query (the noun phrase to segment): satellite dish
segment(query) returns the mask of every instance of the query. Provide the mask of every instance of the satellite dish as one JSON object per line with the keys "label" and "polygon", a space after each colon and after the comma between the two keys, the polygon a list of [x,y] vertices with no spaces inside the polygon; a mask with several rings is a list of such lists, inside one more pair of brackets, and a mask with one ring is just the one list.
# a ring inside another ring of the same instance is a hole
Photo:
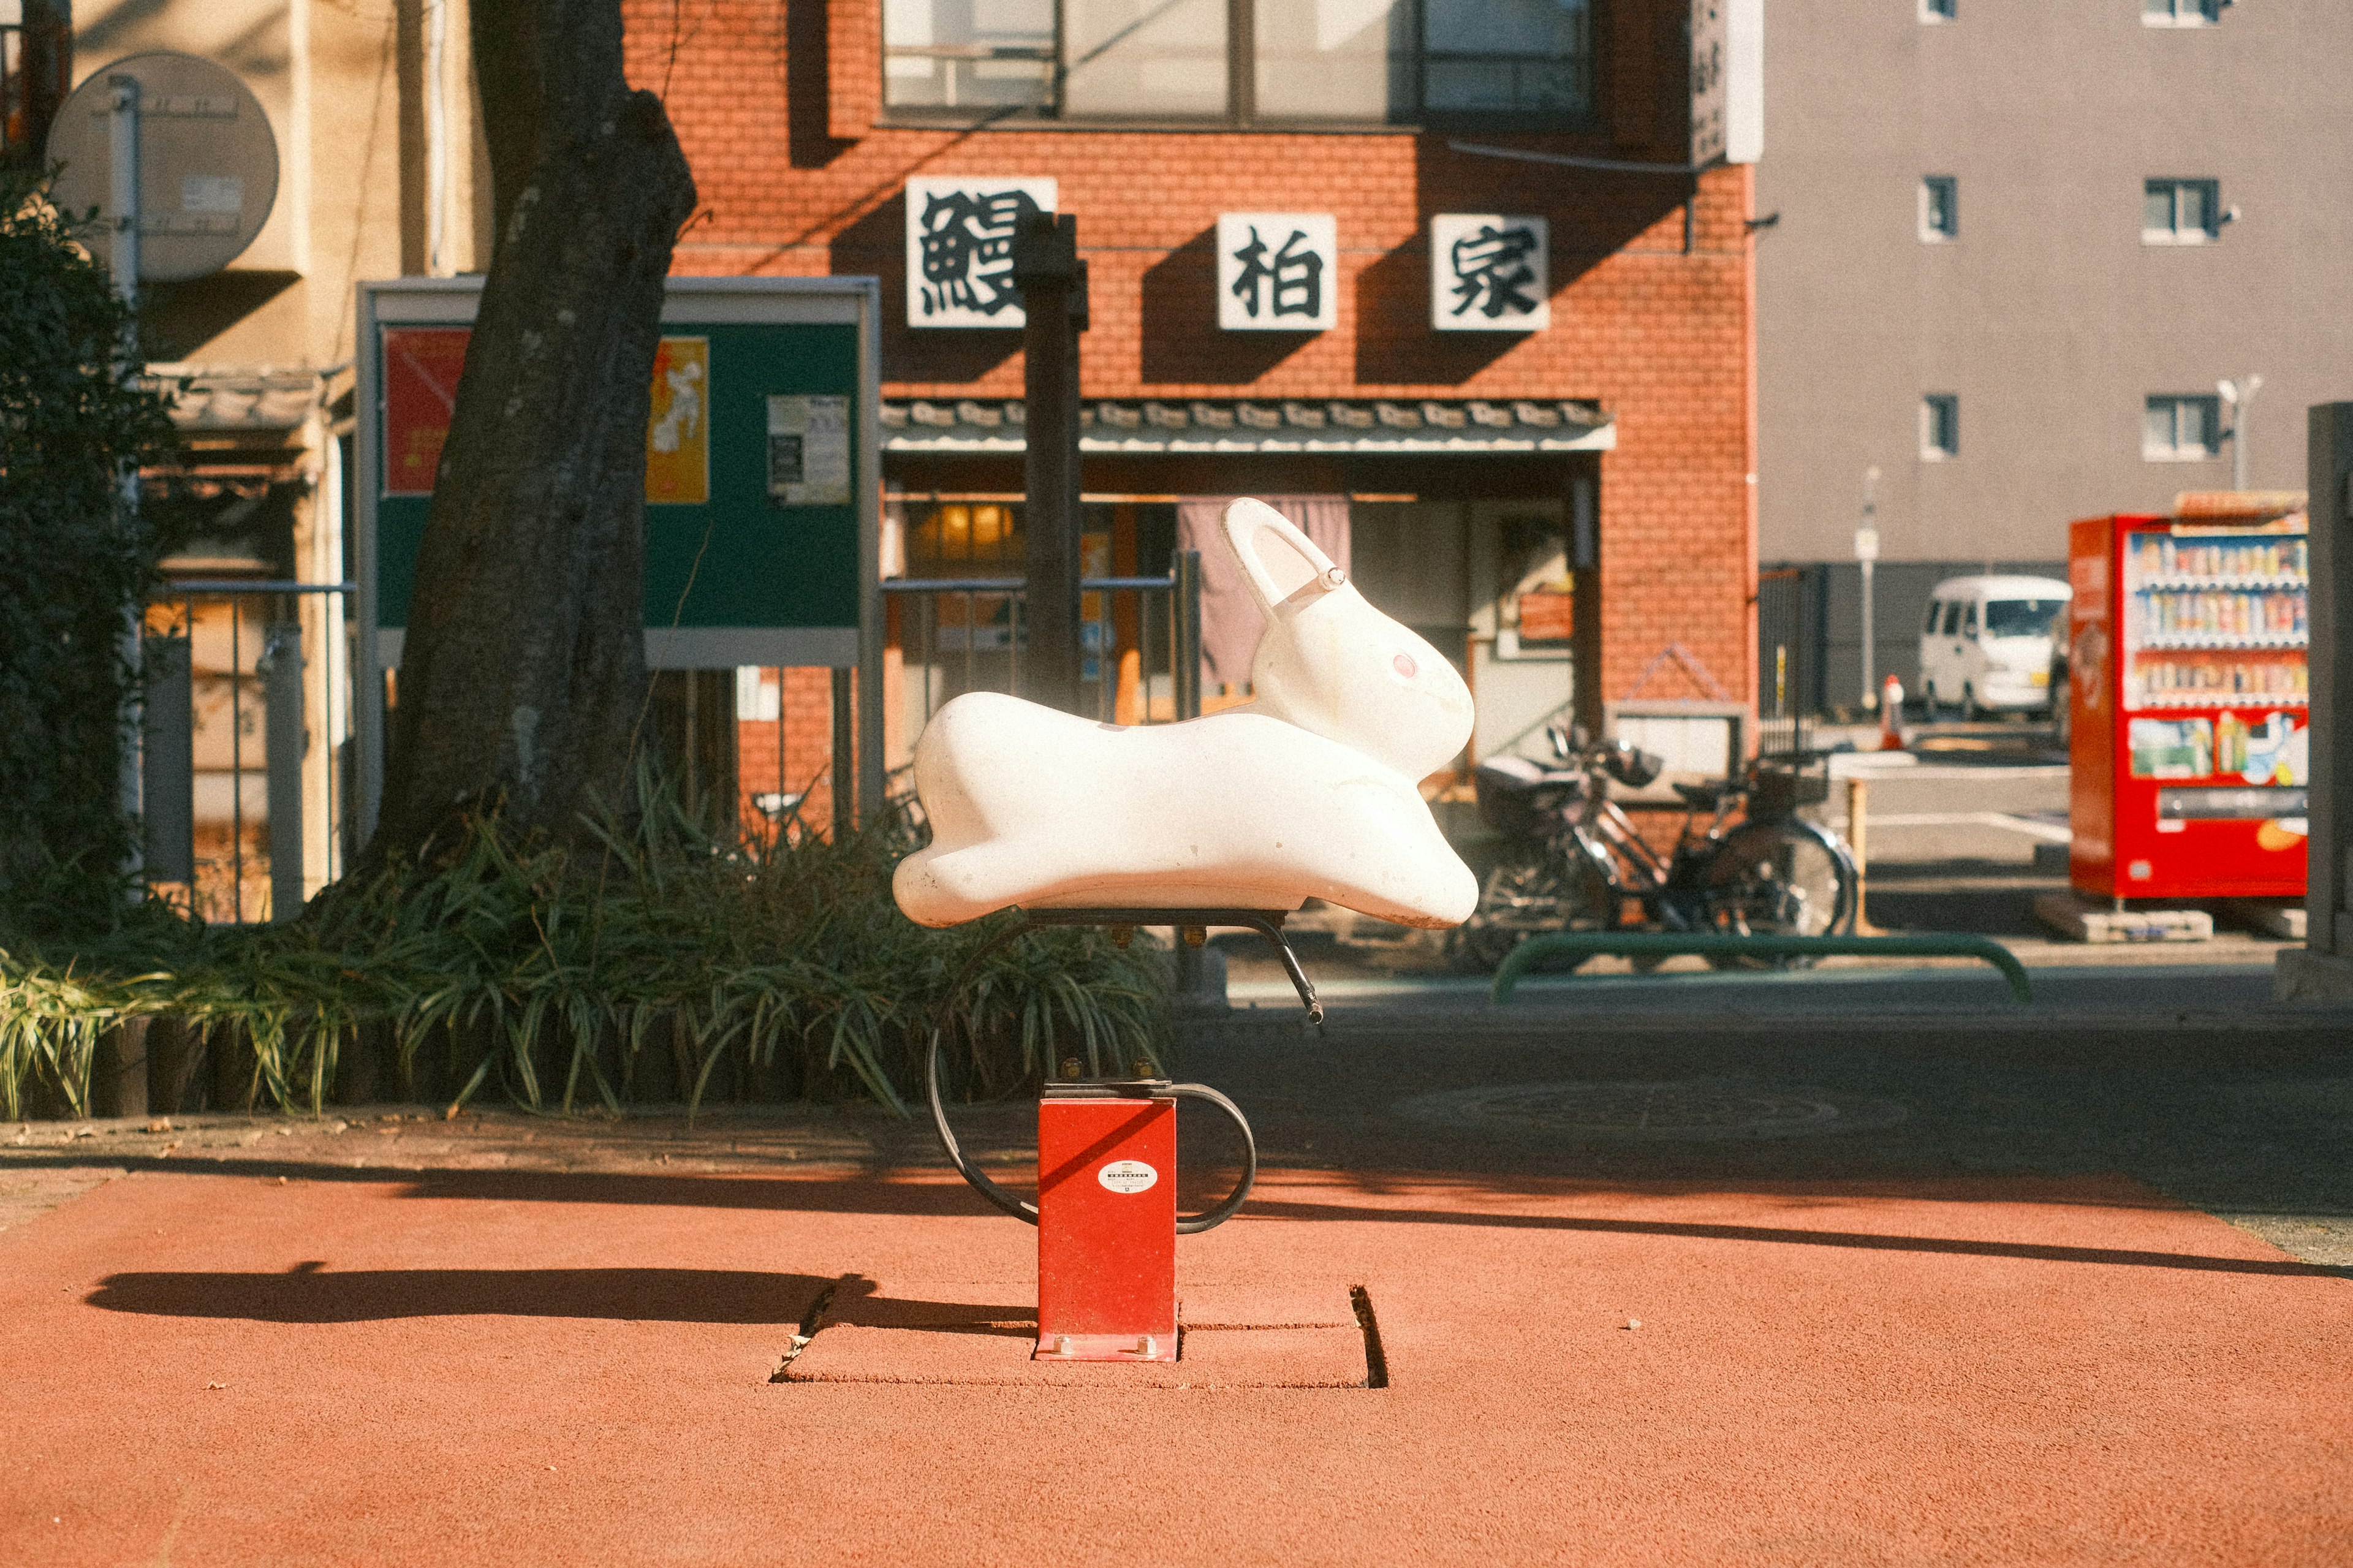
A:
{"label": "satellite dish", "polygon": [[132,55],[90,73],[62,106],[48,141],[48,156],[65,164],[52,190],[57,205],[69,212],[111,211],[110,124],[111,112],[110,78],[129,76],[140,82],[140,281],[181,281],[207,276],[227,267],[248,248],[271,212],[279,182],[279,159],[276,140],[259,100],[236,75],[212,61],[177,52],[161,51]]}

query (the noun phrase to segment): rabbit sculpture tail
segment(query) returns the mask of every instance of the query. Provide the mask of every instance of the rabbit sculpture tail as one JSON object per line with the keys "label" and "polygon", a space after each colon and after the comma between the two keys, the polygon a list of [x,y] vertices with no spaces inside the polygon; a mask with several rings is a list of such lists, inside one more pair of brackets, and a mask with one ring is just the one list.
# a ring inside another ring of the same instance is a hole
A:
{"label": "rabbit sculpture tail", "polygon": [[1294,909],[1310,896],[1398,924],[1437,928],[1461,924],[1477,903],[1477,881],[1440,835],[1416,783],[1451,760],[1470,739],[1471,694],[1448,661],[1415,633],[1372,607],[1323,552],[1269,506],[1245,498],[1227,509],[1223,532],[1269,622],[1253,663],[1253,702],[1187,723],[1119,728],[997,694],[971,693],[945,704],[927,726],[915,751],[915,782],[934,841],[899,864],[892,890],[902,911],[924,926],[955,925],[1010,906]]}

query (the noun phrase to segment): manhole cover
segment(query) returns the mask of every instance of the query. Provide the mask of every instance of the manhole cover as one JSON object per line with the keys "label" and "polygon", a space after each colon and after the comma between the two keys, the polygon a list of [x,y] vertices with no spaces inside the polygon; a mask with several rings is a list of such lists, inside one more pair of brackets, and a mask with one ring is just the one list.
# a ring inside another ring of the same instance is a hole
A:
{"label": "manhole cover", "polygon": [[1814,1136],[1879,1130],[1905,1120],[1907,1110],[1894,1102],[1808,1088],[1779,1088],[1731,1080],[1695,1080],[1520,1084],[1432,1093],[1396,1103],[1391,1111],[1409,1120],[1471,1131],[1535,1132],[1598,1139],[1648,1141],[1697,1141]]}

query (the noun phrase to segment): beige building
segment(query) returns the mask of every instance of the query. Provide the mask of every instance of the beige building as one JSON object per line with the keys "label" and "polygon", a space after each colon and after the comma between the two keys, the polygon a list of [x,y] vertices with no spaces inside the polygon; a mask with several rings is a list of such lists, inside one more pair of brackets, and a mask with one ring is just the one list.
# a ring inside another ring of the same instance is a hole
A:
{"label": "beige building", "polygon": [[[490,197],[461,0],[73,0],[69,81],[78,84],[128,57],[158,50],[195,55],[230,69],[257,98],[277,142],[279,174],[274,203],[255,240],[226,270],[192,281],[149,284],[142,293],[142,322],[154,370],[186,383],[177,416],[190,447],[186,472],[150,482],[145,505],[185,529],[191,542],[166,568],[181,584],[259,582],[344,583],[352,573],[343,547],[353,420],[354,285],[359,279],[479,270]],[[296,885],[305,898],[339,872],[346,851],[350,661],[343,600],[333,594],[211,590],[158,609],[155,625],[190,625],[195,714],[194,803],[199,895],[213,918],[256,919],[288,913]],[[300,628],[301,723],[291,726],[284,656]],[[269,825],[300,802],[301,834],[295,862]],[[281,693],[274,724],[266,698]]]}

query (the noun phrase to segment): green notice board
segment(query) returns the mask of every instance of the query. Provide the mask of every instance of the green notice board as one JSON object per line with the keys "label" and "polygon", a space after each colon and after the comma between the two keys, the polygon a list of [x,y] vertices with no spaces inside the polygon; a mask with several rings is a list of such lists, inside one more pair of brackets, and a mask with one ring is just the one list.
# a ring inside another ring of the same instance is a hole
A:
{"label": "green notice board", "polygon": [[[861,279],[673,279],[665,306],[649,434],[645,622],[648,662],[667,668],[861,664],[862,631],[874,626],[879,451],[871,282]],[[396,667],[415,586],[415,569],[480,279],[408,279],[363,288],[361,385],[375,404],[358,447],[362,583],[380,665]]]}

